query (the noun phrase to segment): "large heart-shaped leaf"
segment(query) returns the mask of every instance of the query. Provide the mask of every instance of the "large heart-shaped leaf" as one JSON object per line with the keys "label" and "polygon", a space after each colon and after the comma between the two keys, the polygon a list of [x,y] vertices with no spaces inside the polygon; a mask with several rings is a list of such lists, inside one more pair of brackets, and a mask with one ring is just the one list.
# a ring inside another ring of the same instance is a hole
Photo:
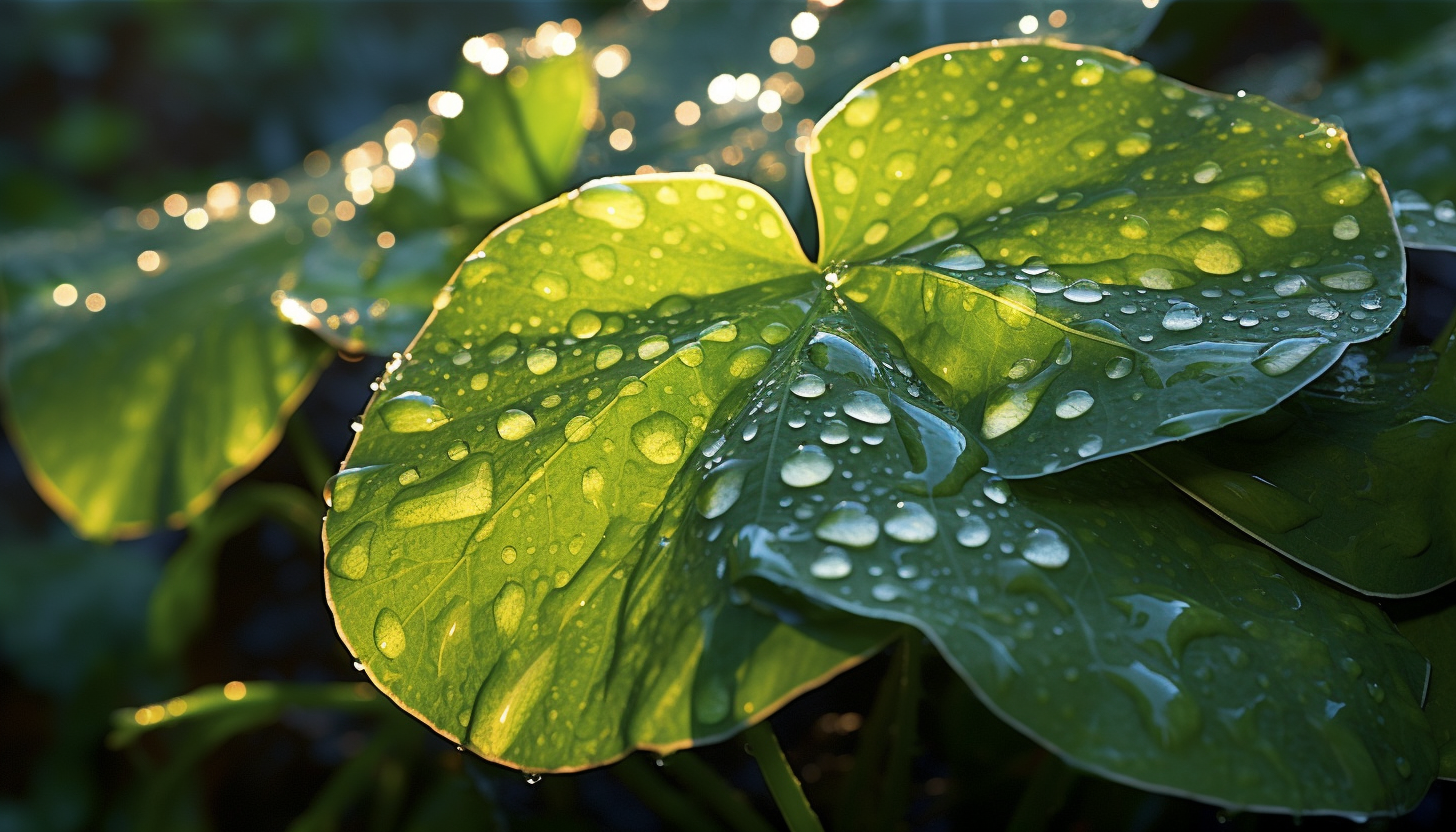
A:
{"label": "large heart-shaped leaf", "polygon": [[1149,451],[1145,458],[1180,488],[1267,545],[1342,583],[1372,595],[1405,596],[1427,592],[1456,578],[1456,363],[1449,353],[1439,356],[1423,348],[1408,356],[1391,355],[1398,345],[1394,336],[1350,349],[1332,369],[1271,413],[1222,431]]}
{"label": "large heart-shaped leaf", "polygon": [[[1104,626],[1125,651],[1075,659],[1092,707],[1109,714],[1093,734],[1019,687],[1029,711],[1016,719],[1089,768],[1231,804],[1363,813],[1410,805],[1433,767],[1417,703],[1423,666],[1371,608],[1310,583],[1263,550],[1221,540],[1217,550],[1136,535],[1115,508],[1109,545],[1055,531],[1062,503],[1051,497],[1000,516],[1008,475],[1031,476],[1208,429],[1270,408],[1337,358],[1344,344],[1378,335],[1402,305],[1402,257],[1378,180],[1353,164],[1339,132],[1262,103],[1198,93],[1115,53],[1031,41],[934,51],[869,81],[817,128],[809,158],[826,244],[817,267],[800,254],[783,216],[760,190],[712,176],[646,176],[594,183],[498,229],[455,276],[453,294],[406,355],[389,367],[333,494],[327,530],[330,593],[341,632],[381,687],[443,732],[486,756],[534,768],[574,768],[614,757],[632,746],[671,747],[718,736],[876,643],[876,631],[831,643],[831,626],[797,595],[870,617],[919,623],[975,681],[993,687],[1022,623],[1040,633],[1021,601],[1000,600],[1005,621],[952,645],[938,629],[979,613],[965,592],[911,597],[879,580],[833,584],[833,572],[855,568],[847,549],[880,545],[910,583],[930,576],[932,550],[939,569],[985,570],[980,548],[994,537],[1010,567],[994,562],[983,592],[1038,594],[1060,616],[1066,599],[1038,570],[1077,555],[1076,576],[1104,558],[1128,586],[1064,591],[1091,610],[1075,641]],[[1326,676],[1319,649],[1299,631],[1301,616],[1360,623],[1338,642],[1390,705],[1382,728],[1364,680]],[[1201,656],[1184,674],[1181,647],[1161,660],[1128,634],[1159,600],[1170,621],[1186,603]],[[1294,720],[1290,742],[1329,759],[1322,775],[1294,791],[1254,738],[1267,720]],[[1308,656],[1308,671],[1269,691],[1236,664],[1277,646]],[[735,632],[718,613],[731,586],[769,620]],[[738,692],[704,697],[704,660],[729,655]],[[1022,664],[1063,671],[1070,656],[1029,637]],[[1193,752],[1223,745],[1234,773],[1209,778]],[[1262,697],[1272,704],[1231,728],[1217,711]],[[1311,703],[1323,684],[1351,707],[1336,719]],[[1126,465],[1106,470],[1142,496],[1148,475]],[[1300,612],[1265,602],[1281,587],[1310,597]],[[1227,666],[1239,681],[1226,691],[1195,675]],[[1191,577],[1139,565],[1136,552],[1178,563]],[[1154,744],[1133,739],[1141,695]],[[1085,528],[1091,508],[1067,507],[1068,528]],[[760,627],[772,627],[785,651],[761,649]],[[1132,584],[1155,577],[1162,589],[1142,601]],[[1198,524],[1175,502],[1166,522]],[[784,655],[808,655],[790,674]]]}
{"label": "large heart-shaped leaf", "polygon": [[1425,660],[1400,638],[1377,608],[1322,585],[1207,515],[1128,456],[1034,480],[1008,481],[975,470],[982,457],[949,409],[918,387],[895,351],[860,314],[827,311],[757,382],[747,407],[711,440],[716,456],[694,461],[710,519],[687,529],[709,560],[727,557],[731,576],[767,579],[846,612],[909,623],[923,630],[993,710],[1079,766],[1109,777],[1232,806],[1357,815],[1406,812],[1424,796],[1437,759],[1420,706],[1427,670]]}
{"label": "large heart-shaped leaf", "polygon": [[669,749],[732,734],[797,692],[881,645],[883,626],[840,616],[795,616],[734,598],[723,562],[693,555],[677,532],[695,506],[695,490],[673,476],[688,465],[721,404],[764,367],[818,293],[789,227],[763,192],[730,180],[664,176],[598,186],[553,202],[494,233],[455,278],[453,295],[404,358],[386,374],[344,471],[333,481],[327,530],[329,595],[342,633],[380,687],[443,734],[487,757],[534,769],[566,770],[609,761],[636,747]]}

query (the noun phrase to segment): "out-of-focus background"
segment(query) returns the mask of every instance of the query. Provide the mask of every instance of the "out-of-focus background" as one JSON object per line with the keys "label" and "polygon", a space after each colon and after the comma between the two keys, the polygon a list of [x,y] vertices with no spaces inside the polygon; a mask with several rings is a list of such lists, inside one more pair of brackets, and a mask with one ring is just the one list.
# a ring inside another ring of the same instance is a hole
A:
{"label": "out-of-focus background", "polygon": [[[1316,116],[1340,115],[1362,160],[1380,167],[1392,189],[1418,190],[1431,206],[1456,196],[1456,3],[1311,0],[1048,1],[884,0],[725,3],[700,0],[486,0],[482,2],[11,2],[0,6],[0,247],[38,229],[78,228],[118,207],[140,208],[173,193],[203,193],[223,181],[264,181],[402,111],[425,113],[457,77],[466,39],[499,33],[515,39],[567,35],[606,58],[593,61],[603,91],[572,186],[593,175],[702,166],[756,180],[778,194],[801,229],[811,226],[795,142],[827,105],[876,67],[935,43],[1027,34],[1093,39],[1145,57],[1167,74],[1211,89],[1258,93]],[[167,562],[186,535],[168,531],[107,547],[78,540],[33,490],[7,443],[0,463],[0,831],[506,828],[643,830],[691,827],[703,820],[683,772],[638,756],[623,767],[535,781],[468,757],[378,702],[280,706],[180,736],[107,744],[114,713],[231,679],[359,683],[323,599],[318,544],[274,519],[248,526],[219,546],[206,623],[185,648],[163,659],[146,644],[149,603]],[[946,666],[929,666],[907,828],[1134,829],[1286,828],[1288,818],[1240,815],[1066,773],[1042,750],[992,718]],[[800,698],[775,721],[810,797],[831,819],[843,807],[859,731],[885,668],[883,656]],[[330,465],[342,457],[380,361],[334,361],[300,412]],[[1412,324],[1428,338],[1449,315],[1456,293],[1451,253],[1412,253]],[[777,815],[740,742],[694,751],[769,819]],[[1421,808],[1389,829],[1448,829],[1456,816],[1456,792],[1440,783]],[[308,482],[294,445],[284,444],[251,477],[262,484]],[[1348,822],[1313,819],[1305,827],[1339,828]]]}

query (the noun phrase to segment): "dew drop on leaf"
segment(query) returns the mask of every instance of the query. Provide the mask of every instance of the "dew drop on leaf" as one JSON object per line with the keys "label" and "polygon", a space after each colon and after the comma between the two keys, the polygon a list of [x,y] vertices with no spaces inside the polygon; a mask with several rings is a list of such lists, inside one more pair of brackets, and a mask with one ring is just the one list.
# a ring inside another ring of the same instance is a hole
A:
{"label": "dew drop on leaf", "polygon": [[809,570],[811,575],[822,580],[837,580],[845,578],[852,573],[853,567],[851,559],[846,551],[836,546],[826,546],[822,554],[810,564]]}
{"label": "dew drop on leaf", "polygon": [[684,445],[688,429],[686,424],[670,413],[659,411],[651,414],[633,425],[630,432],[632,442],[641,454],[653,463],[664,465],[675,463],[681,458],[685,450]]}
{"label": "dew drop on leaf", "polygon": [[917,502],[902,502],[894,509],[884,522],[884,530],[889,537],[904,543],[924,543],[934,539],[939,528],[935,516]]}
{"label": "dew drop on leaf", "polygon": [[872,545],[879,538],[880,528],[878,520],[869,513],[863,504],[853,501],[842,501],[834,506],[820,521],[815,528],[815,535],[826,542],[855,547],[866,547]]}
{"label": "dew drop on leaf", "polygon": [[891,421],[891,413],[887,405],[874,393],[864,390],[859,390],[851,393],[843,406],[843,413],[861,422],[869,424],[885,424]]}
{"label": "dew drop on leaf", "polygon": [[783,461],[780,471],[781,480],[786,484],[795,487],[809,487],[821,484],[830,478],[835,469],[835,464],[828,457],[821,448],[810,444],[791,453]]}
{"label": "dew drop on leaf", "polygon": [[973,247],[966,244],[956,243],[946,247],[934,261],[934,265],[938,267],[956,271],[965,271],[984,268],[986,263],[980,253]]}
{"label": "dew drop on leaf", "polygon": [[1063,567],[1069,561],[1070,553],[1068,545],[1061,535],[1051,529],[1037,528],[1027,534],[1021,546],[1021,555],[1027,561],[1042,568],[1053,569]]}
{"label": "dew drop on leaf", "polygon": [[507,409],[500,414],[497,420],[496,430],[502,439],[513,441],[521,439],[533,432],[536,427],[536,421],[531,414],[519,409]]}
{"label": "dew drop on leaf", "polygon": [[1201,325],[1204,321],[1203,313],[1199,308],[1190,303],[1182,302],[1174,305],[1165,315],[1162,321],[1162,328],[1171,331],[1184,331],[1193,329]]}
{"label": "dew drop on leaf", "polygon": [[376,619],[373,631],[374,643],[386,658],[393,659],[401,655],[406,647],[406,639],[403,624],[397,613],[385,606],[379,613]]}
{"label": "dew drop on leaf", "polygon": [[631,229],[641,226],[645,219],[647,203],[634,191],[625,185],[613,182],[604,182],[585,186],[571,202],[574,211],[581,216],[602,221],[616,228]]}
{"label": "dew drop on leaf", "polygon": [[989,526],[983,518],[974,515],[967,518],[956,534],[956,539],[959,544],[968,548],[977,548],[986,544],[990,540],[991,531]]}
{"label": "dew drop on leaf", "polygon": [[449,421],[449,415],[430,396],[414,391],[409,391],[394,397],[379,406],[379,412],[388,430],[398,433],[408,433],[432,431]]}

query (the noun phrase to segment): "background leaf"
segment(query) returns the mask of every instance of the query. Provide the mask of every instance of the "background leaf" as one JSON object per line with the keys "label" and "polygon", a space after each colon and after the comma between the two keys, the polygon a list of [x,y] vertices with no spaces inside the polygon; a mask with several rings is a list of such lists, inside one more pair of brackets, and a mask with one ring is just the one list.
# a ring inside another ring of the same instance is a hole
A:
{"label": "background leaf", "polygon": [[1443,593],[1428,600],[1408,602],[1416,608],[1415,614],[1408,617],[1398,612],[1398,629],[1431,662],[1431,673],[1424,703],[1424,708],[1440,753],[1439,776],[1444,779],[1456,779],[1456,657],[1452,653],[1456,640],[1456,608],[1449,604],[1449,593]]}

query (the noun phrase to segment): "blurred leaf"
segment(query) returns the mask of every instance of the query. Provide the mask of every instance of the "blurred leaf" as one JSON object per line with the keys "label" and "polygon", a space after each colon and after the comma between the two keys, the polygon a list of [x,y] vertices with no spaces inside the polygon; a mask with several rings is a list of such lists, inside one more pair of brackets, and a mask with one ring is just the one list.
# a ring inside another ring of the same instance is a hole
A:
{"label": "blurred leaf", "polygon": [[[684,552],[676,531],[693,509],[691,490],[673,485],[718,406],[760,368],[819,289],[781,214],[763,192],[732,179],[662,175],[597,185],[554,201],[497,230],[464,265],[449,300],[404,359],[391,365],[344,470],[331,482],[327,538],[328,588],[341,633],[380,688],[441,733],[487,758],[530,769],[570,770],[614,760],[636,746],[663,751],[728,737],[796,693],[877,649],[885,637],[878,623],[819,617],[735,599],[721,563]],[[678,292],[710,298],[695,306]]]}
{"label": "blurred leaf", "polygon": [[1431,672],[1426,692],[1424,708],[1440,751],[1439,777],[1449,780],[1456,779],[1456,606],[1444,603],[1413,618],[1399,620],[1398,629],[1431,662]]}
{"label": "blurred leaf", "polygon": [[586,133],[585,122],[596,106],[596,78],[584,49],[566,56],[556,57],[493,75],[467,63],[457,75],[453,90],[465,101],[462,111],[453,118],[440,144],[439,168],[449,200],[458,218],[495,223],[556,196],[566,187]]}
{"label": "blurred leaf", "polygon": [[1403,244],[1409,248],[1445,251],[1456,251],[1456,207],[1450,199],[1442,200],[1433,205],[1423,196],[1413,190],[1401,190],[1392,195],[1392,202]]}
{"label": "blurred leaf", "polygon": [[1420,349],[1405,357],[1397,352],[1398,340],[1394,335],[1371,344],[1353,346],[1332,369],[1271,413],[1232,428],[1147,452],[1143,457],[1170,481],[1257,539],[1322,574],[1367,594],[1399,597],[1427,592],[1456,579],[1456,374],[1456,357]]}
{"label": "blurred leaf", "polygon": [[143,132],[139,119],[132,113],[112,105],[85,101],[66,106],[45,130],[45,150],[54,162],[82,174],[96,174],[116,167],[136,148]]}
{"label": "blurred leaf", "polygon": [[[1399,58],[1373,62],[1350,77],[1327,84],[1321,97],[1297,107],[1310,112],[1337,116],[1352,136],[1352,145],[1366,163],[1374,165],[1395,186],[1414,189],[1434,200],[1456,198],[1456,149],[1449,138],[1456,129],[1456,21],[1439,28]],[[1369,25],[1376,17],[1362,4],[1318,3],[1322,6],[1347,6]]]}
{"label": "blurred leaf", "polygon": [[435,832],[448,828],[477,830],[475,832],[492,832],[505,826],[499,815],[499,809],[485,798],[464,776],[449,776],[440,779],[420,800],[404,825],[404,832]]}
{"label": "blurred leaf", "polygon": [[112,716],[112,729],[106,744],[114,749],[127,747],[144,734],[160,729],[195,723],[207,723],[246,713],[263,713],[270,719],[283,707],[311,707],[370,713],[394,713],[393,709],[368,686],[354,683],[286,683],[267,681],[236,681],[223,685],[204,686],[190,693],[161,702],[134,708],[116,710]]}
{"label": "blurred leaf", "polygon": [[1376,6],[1353,0],[1296,0],[1303,12],[1319,23],[1326,36],[1363,58],[1376,59],[1397,56],[1410,51],[1413,37],[1430,31],[1451,19],[1456,12],[1456,5],[1447,0],[1387,0]]}

